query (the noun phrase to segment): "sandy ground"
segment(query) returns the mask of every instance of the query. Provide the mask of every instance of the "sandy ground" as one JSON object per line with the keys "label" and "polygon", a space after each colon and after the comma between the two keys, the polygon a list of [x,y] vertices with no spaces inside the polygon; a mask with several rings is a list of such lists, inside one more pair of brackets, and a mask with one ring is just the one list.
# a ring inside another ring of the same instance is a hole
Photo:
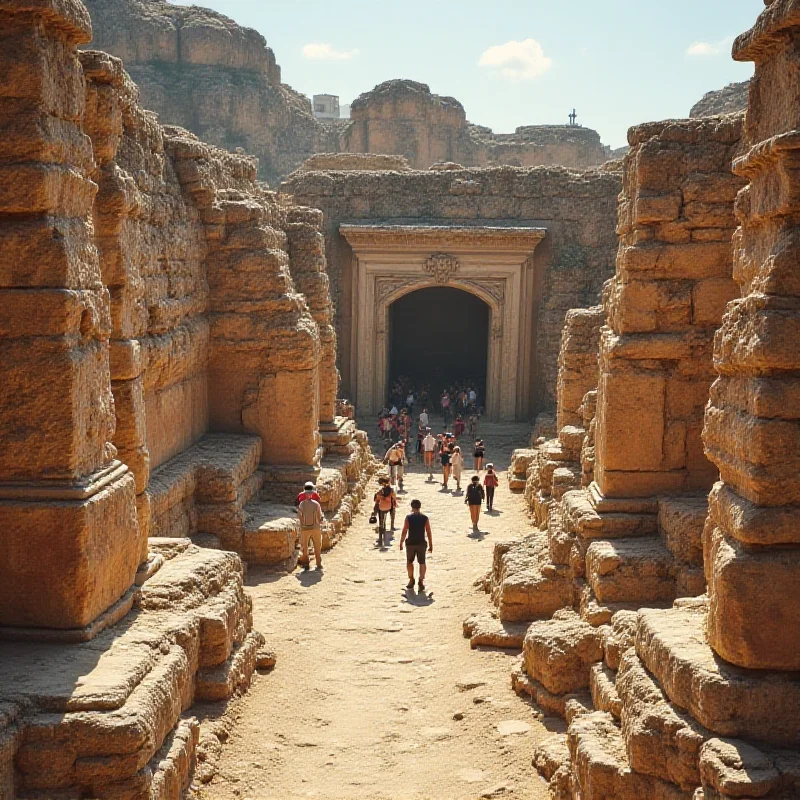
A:
{"label": "sandy ground", "polygon": [[[255,626],[263,632],[279,658],[273,673],[257,677],[249,693],[230,709],[236,721],[222,756],[217,777],[199,793],[204,800],[316,798],[418,800],[455,800],[490,797],[533,800],[547,797],[546,786],[531,765],[534,746],[548,731],[533,707],[513,694],[509,677],[513,655],[496,651],[472,651],[462,635],[462,620],[471,613],[489,607],[489,597],[473,588],[473,582],[490,568],[493,542],[523,534],[528,527],[521,497],[509,494],[503,472],[493,515],[481,514],[480,533],[473,533],[463,495],[443,492],[439,475],[432,483],[420,466],[412,466],[404,484],[396,534],[389,547],[378,548],[366,503],[342,542],[324,558],[323,572],[270,573],[252,570],[247,581],[255,603]],[[419,498],[432,522],[434,541],[425,593],[406,590],[405,556],[398,548],[401,523],[411,498]],[[527,425],[485,425],[480,432],[487,442],[488,459],[505,471],[511,451],[527,441]]]}

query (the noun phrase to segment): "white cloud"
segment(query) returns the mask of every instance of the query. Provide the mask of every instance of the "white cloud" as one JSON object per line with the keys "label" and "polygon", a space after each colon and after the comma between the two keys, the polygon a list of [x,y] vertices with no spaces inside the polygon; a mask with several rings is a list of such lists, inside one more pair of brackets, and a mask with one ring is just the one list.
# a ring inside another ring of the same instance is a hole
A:
{"label": "white cloud", "polygon": [[303,48],[303,53],[306,58],[312,60],[337,61],[350,60],[360,52],[356,49],[346,51],[338,50],[328,43],[308,43]]}
{"label": "white cloud", "polygon": [[483,67],[497,68],[504,77],[515,80],[521,79],[532,80],[546,73],[552,66],[553,60],[546,56],[539,42],[532,38],[521,41],[510,41],[504,44],[490,47],[483,53],[478,64]]}
{"label": "white cloud", "polygon": [[729,54],[734,39],[731,35],[717,42],[706,42],[700,41],[692,43],[687,50],[687,55],[695,57],[712,57],[724,54]]}

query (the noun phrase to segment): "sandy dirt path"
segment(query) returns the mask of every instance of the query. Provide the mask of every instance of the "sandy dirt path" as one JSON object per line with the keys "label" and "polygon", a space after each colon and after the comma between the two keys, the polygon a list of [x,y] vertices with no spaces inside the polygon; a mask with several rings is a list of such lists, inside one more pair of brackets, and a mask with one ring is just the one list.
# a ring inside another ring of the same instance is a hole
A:
{"label": "sandy dirt path", "polygon": [[[460,630],[467,614],[489,607],[489,597],[473,588],[473,582],[490,568],[493,542],[522,534],[528,527],[521,498],[510,494],[503,472],[493,515],[481,515],[480,533],[473,533],[463,495],[443,492],[439,475],[432,483],[420,466],[412,466],[404,484],[395,537],[388,548],[378,549],[366,504],[341,543],[324,557],[324,570],[278,574],[252,570],[247,581],[255,603],[255,623],[279,656],[275,671],[256,679],[250,692],[230,709],[236,723],[221,760],[217,777],[199,795],[206,800],[316,798],[388,800],[455,800],[489,797],[534,800],[547,797],[546,786],[531,766],[534,745],[547,731],[532,707],[516,697],[510,686],[511,655],[495,651],[471,651]],[[419,498],[432,522],[434,541],[425,594],[406,590],[405,556],[398,548],[402,520],[412,498]],[[505,471],[512,449],[526,442],[527,425],[486,425],[481,432],[487,442],[489,460]]]}

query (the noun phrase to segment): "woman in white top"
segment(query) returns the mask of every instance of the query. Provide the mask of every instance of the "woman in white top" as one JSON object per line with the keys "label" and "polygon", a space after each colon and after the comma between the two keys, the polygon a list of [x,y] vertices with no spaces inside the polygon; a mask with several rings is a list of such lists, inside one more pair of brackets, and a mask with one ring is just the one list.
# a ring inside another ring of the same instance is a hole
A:
{"label": "woman in white top", "polygon": [[457,491],[461,492],[461,487],[460,483],[464,464],[463,456],[459,446],[456,446],[453,451],[450,460],[452,471],[452,475],[456,482],[457,486]]}

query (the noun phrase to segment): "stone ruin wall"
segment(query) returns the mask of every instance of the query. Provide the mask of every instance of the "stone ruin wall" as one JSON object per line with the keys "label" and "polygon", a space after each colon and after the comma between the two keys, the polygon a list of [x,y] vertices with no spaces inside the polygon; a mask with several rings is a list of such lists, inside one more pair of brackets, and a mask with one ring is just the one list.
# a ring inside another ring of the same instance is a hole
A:
{"label": "stone ruin wall", "polygon": [[86,0],[94,25],[93,46],[122,58],[131,77],[140,88],[142,106],[158,113],[161,124],[182,126],[206,141],[229,150],[241,148],[259,159],[259,178],[275,185],[315,154],[339,153],[405,155],[413,167],[425,170],[437,161],[451,161],[475,167],[508,164],[516,166],[561,165],[579,170],[600,165],[610,156],[594,130],[556,126],[522,127],[513,134],[493,134],[489,129],[468,124],[463,107],[457,100],[432,94],[426,85],[404,80],[389,81],[360,96],[352,104],[352,120],[319,121],[313,115],[309,100],[281,81],[281,72],[272,50],[260,34],[210,10],[195,6],[176,6],[162,0]]}
{"label": "stone ruin wall", "polygon": [[320,213],[260,189],[254,159],[208,146],[184,130],[160,126],[154,114],[141,108],[136,88],[118,59],[98,51],[77,51],[91,39],[89,15],[80,2],[9,0],[0,7],[5,22],[0,37],[0,121],[4,134],[0,150],[0,356],[4,377],[0,399],[0,513],[7,556],[0,564],[0,790],[3,798],[55,795],[176,800],[191,779],[211,778],[210,754],[220,749],[215,733],[185,713],[196,703],[224,700],[247,689],[255,667],[274,663],[261,635],[252,629],[252,603],[243,590],[243,560],[269,564],[293,557],[298,527],[294,511],[285,504],[302,479],[317,479],[327,520],[324,544],[329,547],[348,525],[372,466],[366,436],[337,412],[338,371]]}
{"label": "stone ruin wall", "polygon": [[490,129],[468,123],[463,106],[456,99],[432,94],[428,85],[406,80],[393,80],[382,84],[356,98],[351,106],[351,123],[341,134],[341,150],[352,153],[390,153],[404,156],[415,169],[427,169],[437,162],[454,162],[466,167],[481,167],[503,165],[526,167],[558,165],[573,169],[585,169],[603,164],[610,157],[596,132],[585,128],[553,125],[520,127],[514,134],[495,134]]}
{"label": "stone ruin wall", "polygon": [[[796,162],[800,16],[792,0],[771,0],[751,31],[737,39],[733,57],[756,64],[745,122],[731,116],[634,127],[620,207],[620,250],[615,278],[604,294],[607,323],[600,345],[596,469],[590,489],[569,491],[547,509],[546,534],[496,547],[494,570],[486,587],[494,593],[500,619],[470,618],[464,626],[473,643],[521,647],[522,656],[512,678],[518,691],[531,695],[543,710],[566,717],[567,735],[555,735],[538,746],[533,763],[550,784],[551,798],[701,800],[762,797],[784,800],[800,795],[798,645],[797,582],[798,463],[797,352]],[[561,608],[569,579],[575,581],[569,610]],[[516,458],[531,464],[531,451],[521,451]],[[683,449],[671,450],[673,437],[684,440]]]}
{"label": "stone ruin wall", "polygon": [[347,347],[350,337],[350,286],[353,264],[353,252],[338,230],[341,222],[422,223],[438,225],[535,224],[546,227],[549,233],[536,252],[541,294],[536,333],[535,354],[538,378],[531,400],[531,411],[555,408],[558,356],[565,313],[575,306],[589,307],[598,300],[603,282],[611,275],[617,242],[614,230],[616,199],[620,189],[620,174],[606,170],[577,174],[560,168],[524,169],[507,167],[476,170],[455,169],[405,172],[301,171],[290,177],[279,189],[301,204],[323,210],[327,255],[336,319],[344,394],[349,390]]}
{"label": "stone ruin wall", "polygon": [[[497,545],[493,571],[486,585],[496,604],[499,621],[478,617],[464,622],[473,643],[520,647],[523,653],[512,677],[518,693],[529,695],[547,712],[567,718],[567,736],[555,736],[538,747],[535,763],[556,798],[693,798],[695,788],[712,780],[702,773],[702,749],[714,736],[679,714],[693,706],[675,682],[690,680],[692,658],[708,658],[688,644],[698,636],[690,621],[703,619],[707,576],[713,599],[707,493],[717,478],[720,462],[709,445],[719,381],[711,388],[724,332],[739,301],[731,265],[735,225],[734,202],[744,183],[729,167],[742,150],[742,118],[723,117],[648,124],[631,129],[619,210],[620,242],[616,273],[603,291],[602,329],[580,322],[597,311],[569,312],[562,342],[556,436],[515,454],[511,472],[512,489],[525,490],[538,531],[518,542]],[[705,709],[702,721],[719,734],[734,730],[724,708]],[[746,628],[720,615],[729,640],[740,642]],[[708,744],[707,759],[725,760],[731,748],[716,742]],[[685,672],[658,683],[681,658],[686,660]],[[582,354],[596,342],[595,364]],[[596,390],[577,398],[593,379]],[[665,610],[636,612],[647,605]],[[710,681],[732,679],[724,672]]]}

